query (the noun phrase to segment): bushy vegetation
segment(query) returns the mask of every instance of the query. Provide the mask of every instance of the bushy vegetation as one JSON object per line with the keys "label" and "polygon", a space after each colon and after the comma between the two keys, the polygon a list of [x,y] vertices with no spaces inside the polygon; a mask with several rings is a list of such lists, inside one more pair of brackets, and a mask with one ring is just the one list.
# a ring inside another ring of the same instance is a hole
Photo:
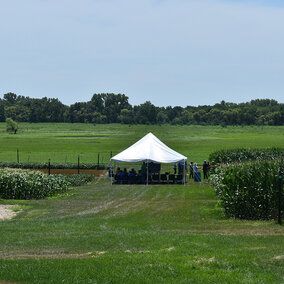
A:
{"label": "bushy vegetation", "polygon": [[222,150],[216,151],[210,154],[209,156],[209,160],[214,162],[218,164],[223,163],[230,163],[250,161],[256,160],[260,161],[265,160],[273,160],[281,158],[281,157],[284,158],[284,148],[264,148],[266,149],[260,148],[235,148],[237,149]]}
{"label": "bushy vegetation", "polygon": [[57,193],[66,191],[70,185],[69,181],[65,176],[59,175],[50,175],[50,176],[40,172],[31,171],[19,169],[13,169],[5,168],[0,170],[0,197],[6,199],[41,199],[46,197],[51,196]]}
{"label": "bushy vegetation", "polygon": [[78,174],[74,175],[63,175],[67,180],[71,186],[80,186],[88,183],[94,180],[95,178],[96,177],[92,174]]}
{"label": "bushy vegetation", "polygon": [[278,193],[279,179],[278,177],[281,163],[280,160],[268,161],[255,161],[244,163],[239,163],[227,165],[221,165],[215,169],[215,173],[211,177],[211,182],[215,188],[217,194],[221,200],[226,212],[227,216],[243,219],[274,219],[277,215],[277,209]]}
{"label": "bushy vegetation", "polygon": [[[48,163],[28,162],[19,162],[21,163],[13,162],[0,162],[0,168],[4,168],[6,167],[10,168],[29,169],[48,169],[49,165]],[[76,169],[78,168],[78,164],[72,163],[52,163],[50,166],[51,169]],[[100,165],[93,163],[80,163],[80,169],[90,169],[103,170],[105,169],[105,165]]]}
{"label": "bushy vegetation", "polygon": [[158,107],[154,105],[149,101],[133,107],[128,101],[128,97],[123,94],[104,93],[100,94],[94,94],[90,101],[73,103],[71,106],[66,106],[57,99],[46,98],[38,99],[21,96],[11,93],[6,93],[0,101],[0,122],[9,117],[19,122],[63,122],[96,123],[94,124],[109,123],[138,124],[161,124],[170,123],[176,125],[220,125],[224,126],[231,125],[284,125],[284,105],[274,100],[268,99],[259,99],[244,103],[236,104],[223,101],[212,106],[188,106],[184,107],[176,106]]}
{"label": "bushy vegetation", "polygon": [[55,194],[67,191],[70,186],[79,186],[85,184],[94,180],[95,176],[91,174],[65,175],[49,175],[39,172],[20,169],[15,169],[5,168],[0,170],[0,197],[4,199],[41,199]]}

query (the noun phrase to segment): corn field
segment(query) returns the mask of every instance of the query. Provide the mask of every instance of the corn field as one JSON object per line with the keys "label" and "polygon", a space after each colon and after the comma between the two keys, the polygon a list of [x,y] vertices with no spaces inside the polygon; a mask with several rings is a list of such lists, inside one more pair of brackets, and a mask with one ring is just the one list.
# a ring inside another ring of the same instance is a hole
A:
{"label": "corn field", "polygon": [[63,175],[48,175],[40,172],[20,169],[13,169],[5,168],[0,170],[0,197],[4,199],[41,199],[58,193],[65,192],[72,186],[78,186],[91,181],[94,179],[94,175],[87,175],[89,174],[67,176]]}
{"label": "corn field", "polygon": [[211,184],[215,187],[217,195],[220,198],[226,214],[231,217],[243,219],[275,219],[277,215],[277,206],[279,182],[279,173],[283,164],[282,158],[277,160],[267,160],[253,161],[242,163],[226,164],[222,164],[216,167],[210,178]]}

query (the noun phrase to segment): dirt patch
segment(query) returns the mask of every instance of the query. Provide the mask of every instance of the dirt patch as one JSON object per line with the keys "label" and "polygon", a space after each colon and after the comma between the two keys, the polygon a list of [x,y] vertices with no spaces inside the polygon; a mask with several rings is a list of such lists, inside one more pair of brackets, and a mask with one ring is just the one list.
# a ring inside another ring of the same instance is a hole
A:
{"label": "dirt patch", "polygon": [[284,255],[278,255],[280,256],[276,256],[272,259],[277,260],[284,260]]}
{"label": "dirt patch", "polygon": [[5,280],[0,280],[0,284],[17,284],[21,282],[9,282]]}
{"label": "dirt patch", "polygon": [[228,236],[284,236],[284,232],[281,227],[273,231],[271,230],[262,230],[258,231],[250,229],[244,230],[245,229],[234,230],[236,231],[231,231],[227,229],[220,229],[218,230],[214,229],[210,230],[200,229],[184,230],[180,229],[166,230],[161,230],[161,232],[178,232],[190,234],[205,234],[203,235],[212,234]]}
{"label": "dirt patch", "polygon": [[202,258],[204,257],[198,258],[200,257],[195,257],[196,259],[191,262],[193,262],[197,264],[207,263],[211,263],[215,261],[215,257],[207,258]]}
{"label": "dirt patch", "polygon": [[92,257],[94,258],[99,257],[108,252],[104,251],[98,251],[82,253],[74,253],[54,252],[50,251],[52,252],[29,253],[16,253],[18,252],[13,253],[9,253],[9,254],[5,252],[0,253],[0,259],[69,259],[88,258]]}
{"label": "dirt patch", "polygon": [[174,247],[170,247],[165,249],[168,251],[171,251],[176,249]]}
{"label": "dirt patch", "polygon": [[107,252],[105,251],[97,251],[93,253],[92,254],[92,258],[96,258],[100,256],[105,254]]}
{"label": "dirt patch", "polygon": [[12,210],[11,208],[14,208],[19,206],[17,205],[0,205],[0,221],[10,219],[16,216],[20,211],[16,211],[18,212]]}

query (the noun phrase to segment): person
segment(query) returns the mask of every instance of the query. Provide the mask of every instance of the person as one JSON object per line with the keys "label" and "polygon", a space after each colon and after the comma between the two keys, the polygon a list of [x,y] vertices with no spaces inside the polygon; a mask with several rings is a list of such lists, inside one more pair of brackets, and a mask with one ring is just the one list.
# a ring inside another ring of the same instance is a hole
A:
{"label": "person", "polygon": [[205,180],[207,178],[208,180],[208,173],[207,175],[208,169],[208,165],[206,161],[207,160],[204,160],[203,167],[203,175]]}
{"label": "person", "polygon": [[141,173],[143,177],[142,180],[144,181],[141,183],[145,183],[145,180],[147,180],[147,166],[145,162],[144,161],[141,167]]}
{"label": "person", "polygon": [[147,166],[145,162],[144,161],[141,167],[141,172],[144,174],[146,174],[147,170]]}
{"label": "person", "polygon": [[193,168],[194,174],[197,173],[198,173],[198,167],[197,163],[194,163]]}
{"label": "person", "polygon": [[114,176],[113,173],[113,171],[111,167],[109,167],[108,172],[108,177],[111,178]]}
{"label": "person", "polygon": [[118,167],[115,173],[116,176],[121,172],[120,167]]}
{"label": "person", "polygon": [[193,168],[193,161],[191,161],[190,164],[190,172],[189,179],[191,178],[195,178],[194,177],[193,171],[194,173]]}
{"label": "person", "polygon": [[133,167],[129,173],[129,176],[136,176],[136,172],[134,168]]}
{"label": "person", "polygon": [[132,185],[135,181],[136,173],[136,172],[133,167],[129,173],[129,180]]}
{"label": "person", "polygon": [[128,173],[126,168],[124,168],[124,170],[121,174],[121,179],[123,183],[127,183],[128,181]]}
{"label": "person", "polygon": [[207,174],[209,177],[210,174],[211,164],[208,160],[207,165]]}
{"label": "person", "polygon": [[178,162],[178,173],[179,175],[183,175],[184,170],[184,166],[183,162],[179,161],[181,162]]}
{"label": "person", "polygon": [[194,181],[199,182],[201,182],[201,175],[198,169],[198,167],[197,163],[194,163],[193,169],[194,175]]}
{"label": "person", "polygon": [[122,179],[122,173],[120,169],[120,167],[118,167],[115,173],[114,179],[118,182],[120,182]]}
{"label": "person", "polygon": [[125,167],[124,170],[122,173],[122,177],[124,180],[127,176],[128,177],[127,169]]}

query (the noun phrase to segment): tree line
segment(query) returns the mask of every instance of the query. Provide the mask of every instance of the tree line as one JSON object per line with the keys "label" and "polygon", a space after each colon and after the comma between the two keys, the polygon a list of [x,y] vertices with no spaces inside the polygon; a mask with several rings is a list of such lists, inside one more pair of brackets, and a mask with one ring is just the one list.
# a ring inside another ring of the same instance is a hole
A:
{"label": "tree line", "polygon": [[232,125],[284,125],[284,104],[272,99],[258,99],[239,104],[222,101],[212,106],[208,105],[198,106],[188,106],[184,107],[176,106],[159,107],[154,105],[149,101],[139,105],[132,106],[129,102],[127,96],[123,94],[103,93],[93,95],[90,101],[84,102],[77,102],[69,106],[65,105],[57,99],[44,97],[40,99],[21,96],[11,93],[6,93],[0,101],[0,121],[3,122],[10,118],[18,122],[60,122],[83,123],[95,123],[93,124],[108,123],[139,124],[164,124],[168,123],[176,125],[219,125],[223,126]]}

